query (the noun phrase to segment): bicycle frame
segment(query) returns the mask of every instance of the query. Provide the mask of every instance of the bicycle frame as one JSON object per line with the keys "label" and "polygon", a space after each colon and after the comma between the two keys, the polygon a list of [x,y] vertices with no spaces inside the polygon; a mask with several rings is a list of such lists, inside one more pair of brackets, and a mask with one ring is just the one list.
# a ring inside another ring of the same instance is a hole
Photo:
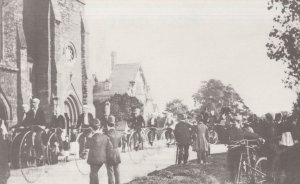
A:
{"label": "bicycle frame", "polygon": [[[255,166],[253,167],[252,161],[250,157],[252,153],[251,153],[250,149],[254,149],[253,147],[249,145],[249,142],[251,142],[254,140],[244,140],[240,142],[244,149],[241,154],[238,169],[237,174],[235,180],[235,184],[240,184],[243,182],[240,182],[241,178],[242,169],[244,169],[246,174],[247,178],[250,178],[250,183],[260,183],[264,181],[266,180],[258,181],[256,181],[256,177],[259,176],[262,178],[266,178],[266,174],[259,170],[255,168]],[[259,159],[256,162],[255,160],[255,165],[258,165],[256,164]]]}

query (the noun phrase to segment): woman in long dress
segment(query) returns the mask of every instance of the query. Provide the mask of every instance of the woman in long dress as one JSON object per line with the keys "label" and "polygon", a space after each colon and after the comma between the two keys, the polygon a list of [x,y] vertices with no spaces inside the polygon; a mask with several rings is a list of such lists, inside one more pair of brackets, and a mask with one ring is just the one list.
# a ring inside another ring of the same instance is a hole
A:
{"label": "woman in long dress", "polygon": [[204,121],[201,115],[200,115],[196,117],[197,123],[197,124],[195,127],[195,133],[193,147],[193,151],[196,151],[197,153],[197,162],[198,164],[202,163],[206,164],[206,153],[208,150],[209,145],[208,140],[208,127],[204,124],[203,120]]}

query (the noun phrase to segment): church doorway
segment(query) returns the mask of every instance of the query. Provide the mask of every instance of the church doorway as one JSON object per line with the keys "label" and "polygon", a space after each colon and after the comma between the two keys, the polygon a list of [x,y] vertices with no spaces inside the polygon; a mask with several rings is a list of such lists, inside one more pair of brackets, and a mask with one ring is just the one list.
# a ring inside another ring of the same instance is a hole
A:
{"label": "church doorway", "polygon": [[65,110],[65,114],[67,121],[67,127],[73,127],[75,128],[79,116],[81,111],[79,110],[81,109],[80,107],[81,105],[73,95],[69,95],[65,101],[64,102]]}

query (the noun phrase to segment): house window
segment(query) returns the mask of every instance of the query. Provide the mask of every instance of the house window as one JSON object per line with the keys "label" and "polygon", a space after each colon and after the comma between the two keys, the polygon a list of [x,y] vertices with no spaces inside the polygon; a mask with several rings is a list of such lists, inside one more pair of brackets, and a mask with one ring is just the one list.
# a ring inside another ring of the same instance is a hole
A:
{"label": "house window", "polygon": [[104,89],[105,91],[109,91],[111,88],[111,82],[108,80],[107,79],[104,83]]}

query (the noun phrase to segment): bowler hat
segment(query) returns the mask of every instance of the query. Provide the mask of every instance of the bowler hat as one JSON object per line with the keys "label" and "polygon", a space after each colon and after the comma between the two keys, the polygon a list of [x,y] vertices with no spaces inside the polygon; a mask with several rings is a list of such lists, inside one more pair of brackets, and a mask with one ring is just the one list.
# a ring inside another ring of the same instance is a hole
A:
{"label": "bowler hat", "polygon": [[100,120],[98,119],[93,119],[90,125],[91,125],[92,129],[95,130],[99,129],[100,127]]}

